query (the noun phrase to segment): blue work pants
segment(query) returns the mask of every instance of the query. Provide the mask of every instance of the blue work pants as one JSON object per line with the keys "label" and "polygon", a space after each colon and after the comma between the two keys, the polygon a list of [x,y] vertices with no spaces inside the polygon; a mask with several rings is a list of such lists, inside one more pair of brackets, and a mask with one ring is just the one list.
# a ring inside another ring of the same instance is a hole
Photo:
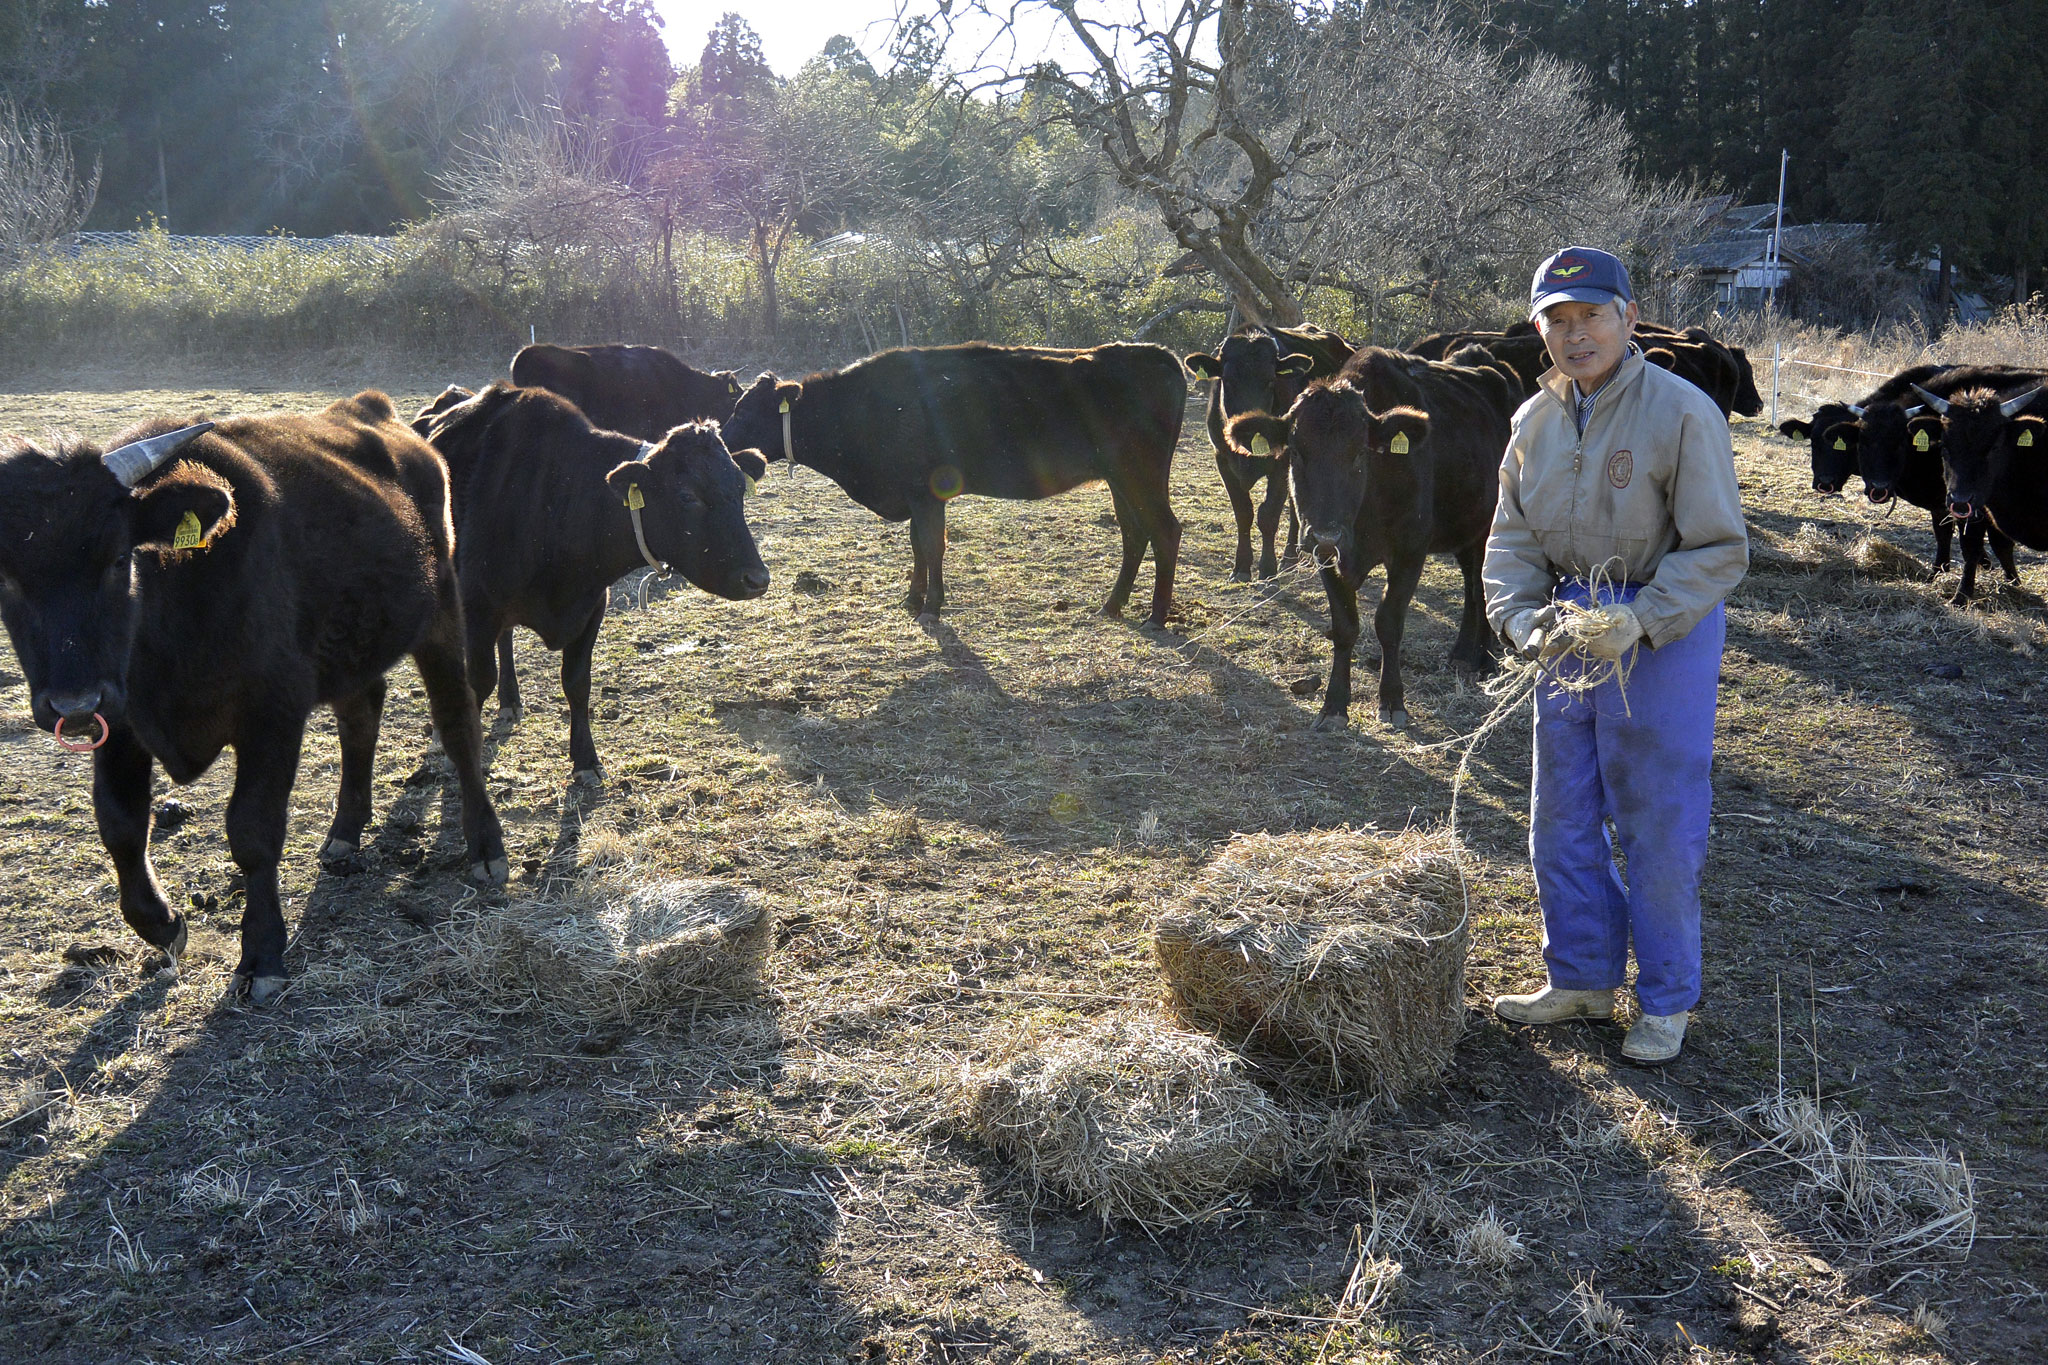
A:
{"label": "blue work pants", "polygon": [[[1725,609],[1719,604],[1685,636],[1655,649],[1640,644],[1629,653],[1627,682],[1610,681],[1576,698],[1547,682],[1537,689],[1530,848],[1544,925],[1544,958],[1552,986],[1599,991],[1624,985],[1631,943],[1638,963],[1637,996],[1644,1014],[1669,1015],[1691,1010],[1699,998],[1701,979],[1700,893],[1711,815],[1711,768],[1719,670],[1726,634]],[[1590,596],[1584,583],[1569,579],[1556,597],[1585,604]],[[1616,867],[1606,822],[1610,820],[1628,869],[1625,885]],[[1608,600],[1632,600],[1640,585],[1628,584],[1608,595]],[[1581,667],[1574,658],[1559,661],[1559,676],[1572,677]]]}

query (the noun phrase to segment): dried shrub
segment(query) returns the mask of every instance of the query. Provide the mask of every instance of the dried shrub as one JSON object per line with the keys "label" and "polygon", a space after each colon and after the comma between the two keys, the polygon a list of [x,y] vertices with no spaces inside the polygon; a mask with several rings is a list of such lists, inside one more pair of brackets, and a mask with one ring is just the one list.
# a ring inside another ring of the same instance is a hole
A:
{"label": "dried shrub", "polygon": [[1276,1065],[1282,1082],[1310,1087],[1354,1087],[1393,1101],[1436,1076],[1447,1064],[1464,1025],[1463,985],[1469,933],[1460,844],[1449,831],[1407,831],[1396,835],[1342,828],[1301,834],[1239,836],[1230,843],[1156,927],[1154,952],[1167,980],[1172,1007],[1183,1020]]}

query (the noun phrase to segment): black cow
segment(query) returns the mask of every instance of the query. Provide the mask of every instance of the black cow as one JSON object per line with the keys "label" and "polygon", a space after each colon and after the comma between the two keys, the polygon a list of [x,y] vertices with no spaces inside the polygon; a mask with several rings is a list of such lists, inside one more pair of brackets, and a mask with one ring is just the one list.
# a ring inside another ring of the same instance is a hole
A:
{"label": "black cow", "polygon": [[1963,542],[1963,580],[1956,600],[1966,602],[1973,586],[1975,570],[1982,558],[1980,525],[1987,521],[1994,531],[2036,550],[2048,550],[2048,421],[2048,389],[2036,373],[1997,389],[1978,382],[1954,387],[1947,398],[1925,386],[1915,386],[1917,394],[1933,412],[1913,418],[1915,435],[1937,425],[1948,513],[1965,527]]}
{"label": "black cow", "polygon": [[[1763,401],[1755,386],[1753,370],[1744,349],[1724,344],[1700,327],[1679,330],[1639,320],[1632,334],[1648,360],[1686,379],[1707,394],[1724,412],[1753,416],[1763,412]],[[1520,381],[1522,397],[1532,397],[1551,362],[1535,324],[1524,320],[1500,332],[1458,332],[1434,334],[1419,339],[1406,348],[1411,353],[1438,360],[1467,345],[1478,344],[1512,368]]]}
{"label": "black cow", "polygon": [[1155,555],[1155,585],[1149,623],[1163,627],[1170,607],[1181,527],[1167,499],[1171,462],[1184,413],[1187,385],[1179,360],[1163,347],[1114,343],[1080,351],[969,344],[946,347],[892,349],[794,384],[764,373],[742,397],[724,431],[728,446],[758,448],[772,461],[788,457],[833,479],[856,501],[890,522],[910,521],[913,569],[907,604],[914,615],[936,618],[944,608],[945,503],[961,493],[1012,499],[1042,499],[1099,479],[1109,486],[1123,541],[1122,567],[1102,612],[1119,615],[1128,602],[1146,547]]}
{"label": "black cow", "polygon": [[[1955,522],[1949,513],[1943,475],[1939,420],[1915,421],[1927,411],[1914,392],[1917,384],[1943,395],[1963,388],[2021,384],[2040,372],[2004,366],[1921,365],[1905,369],[1851,404],[1824,403],[1809,419],[1789,419],[1779,424],[1780,434],[1809,441],[1814,490],[1829,495],[1843,491],[1851,475],[1861,475],[1868,500],[1881,506],[1896,498],[1929,512],[1936,543],[1933,573],[1950,567],[1953,531],[1961,524],[1966,545],[1980,546],[1987,537],[2010,582],[2018,577],[2011,538],[1992,525]],[[1964,603],[1974,587],[1974,573],[1966,552],[1964,581],[1951,600]]]}
{"label": "black cow", "polygon": [[1291,562],[1297,551],[1298,522],[1288,498],[1288,467],[1284,450],[1249,460],[1231,449],[1223,431],[1226,421],[1242,414],[1285,412],[1311,379],[1335,375],[1354,348],[1345,338],[1317,326],[1279,329],[1247,327],[1226,338],[1217,353],[1186,356],[1186,366],[1196,377],[1214,381],[1207,408],[1207,429],[1238,529],[1233,578],[1246,581],[1251,575],[1252,491],[1260,479],[1267,479],[1266,494],[1255,515],[1263,544],[1257,573],[1263,579],[1277,574],[1275,543],[1283,505],[1289,521],[1285,555]]}
{"label": "black cow", "polygon": [[[601,771],[588,717],[591,662],[611,583],[641,565],[672,566],[700,588],[733,601],[764,594],[770,581],[742,512],[747,478],[765,474],[765,463],[750,450],[729,454],[713,422],[678,426],[655,444],[596,428],[577,407],[546,389],[512,387],[500,382],[432,418],[430,439],[448,462],[455,491],[456,561],[467,628],[469,679],[479,705],[497,685],[502,711],[517,715],[520,702],[507,642],[514,624],[534,630],[549,649],[562,651],[561,681],[570,709],[570,755],[576,776],[595,779]],[[505,651],[505,669],[494,656],[494,641]]]}
{"label": "black cow", "polygon": [[385,395],[367,391],[316,414],[232,418],[171,433],[161,420],[130,429],[111,452],[71,437],[49,449],[12,437],[0,457],[0,608],[42,728],[90,730],[95,739],[93,797],[100,836],[114,863],[124,920],[175,962],[187,944],[187,921],[166,902],[149,860],[152,757],[180,785],[198,779],[226,746],[237,751],[226,838],[247,886],[237,987],[264,1004],[287,985],[277,874],[306,720],[316,704],[331,705],[338,723],[342,763],[339,793],[323,859],[354,853],[370,816],[374,752],[390,666],[411,653],[461,787],[463,832],[473,877],[502,883],[508,872],[502,832],[484,787],[480,732],[464,677],[462,617],[451,553],[448,474],[441,460],[397,420]]}
{"label": "black cow", "polygon": [[[1395,730],[1407,727],[1399,656],[1406,613],[1429,553],[1454,554],[1464,578],[1464,613],[1451,661],[1478,671],[1490,666],[1493,641],[1485,620],[1481,565],[1498,491],[1498,472],[1519,398],[1505,365],[1432,361],[1380,348],[1358,349],[1335,378],[1311,384],[1284,418],[1254,416],[1235,419],[1226,430],[1233,447],[1249,455],[1256,438],[1292,449],[1294,494],[1304,525],[1304,544],[1320,561],[1332,619],[1333,662],[1318,729],[1343,728],[1349,721],[1351,655],[1360,631],[1357,591],[1372,566],[1386,564],[1388,581],[1373,624],[1381,649],[1379,718]],[[1480,362],[1486,353],[1475,347],[1458,353],[1457,361]]]}
{"label": "black cow", "polygon": [[742,390],[734,371],[707,373],[696,369],[664,349],[654,346],[615,344],[567,347],[541,343],[521,348],[510,364],[514,386],[545,388],[570,400],[598,427],[656,441],[673,428],[701,420],[722,421],[729,416]]}

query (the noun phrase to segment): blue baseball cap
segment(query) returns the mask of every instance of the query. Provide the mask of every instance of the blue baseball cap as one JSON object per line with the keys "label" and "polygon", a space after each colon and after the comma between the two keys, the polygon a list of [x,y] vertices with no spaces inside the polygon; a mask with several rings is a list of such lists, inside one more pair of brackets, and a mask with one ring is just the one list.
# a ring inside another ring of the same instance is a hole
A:
{"label": "blue baseball cap", "polygon": [[1614,300],[1631,301],[1632,293],[1626,268],[1616,256],[1596,248],[1569,246],[1552,255],[1539,266],[1532,280],[1530,314],[1533,318],[1552,305],[1566,300],[1600,304]]}

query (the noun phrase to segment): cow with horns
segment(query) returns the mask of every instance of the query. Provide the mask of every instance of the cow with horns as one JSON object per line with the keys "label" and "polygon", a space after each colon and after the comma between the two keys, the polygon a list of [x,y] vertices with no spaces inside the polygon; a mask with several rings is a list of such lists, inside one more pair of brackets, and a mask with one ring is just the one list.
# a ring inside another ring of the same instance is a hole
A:
{"label": "cow with horns", "polygon": [[236,988],[264,1004],[286,988],[286,940],[277,877],[306,722],[316,705],[331,705],[339,728],[342,774],[323,860],[352,855],[371,816],[372,769],[389,667],[410,653],[461,787],[461,823],[472,877],[502,883],[509,873],[501,828],[484,787],[481,734],[464,675],[462,618],[453,565],[447,468],[397,419],[385,395],[368,391],[314,414],[241,417],[177,428],[161,421],[140,425],[111,451],[68,437],[50,449],[13,437],[0,450],[0,612],[27,681],[35,720],[66,746],[93,750],[93,806],[101,839],[114,864],[123,919],[175,964],[187,947],[187,920],[168,904],[149,860],[152,760],[180,785],[198,779],[227,746],[236,749],[235,782],[225,821],[230,852],[247,881]]}
{"label": "cow with horns", "polygon": [[1948,514],[1964,527],[1962,600],[1968,600],[1981,554],[1982,525],[2033,549],[2048,550],[2048,428],[2048,386],[2036,375],[2019,392],[2004,392],[1980,384],[1953,389],[1947,397],[1916,385],[1914,389],[1930,412],[1914,419],[1915,433],[1938,429]]}

